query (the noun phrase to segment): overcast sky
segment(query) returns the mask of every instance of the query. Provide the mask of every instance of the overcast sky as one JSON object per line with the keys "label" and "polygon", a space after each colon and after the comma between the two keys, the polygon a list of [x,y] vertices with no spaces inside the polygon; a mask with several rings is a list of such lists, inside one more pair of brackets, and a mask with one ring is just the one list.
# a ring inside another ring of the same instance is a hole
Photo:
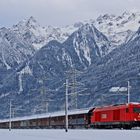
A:
{"label": "overcast sky", "polygon": [[125,11],[133,10],[137,9],[136,10],[140,9],[140,0],[0,0],[0,27],[4,26],[8,27],[11,26],[21,20],[33,16],[38,20],[41,25],[47,25],[62,26],[74,23],[74,22],[94,18],[100,15],[101,14],[106,14],[106,13],[119,15]]}

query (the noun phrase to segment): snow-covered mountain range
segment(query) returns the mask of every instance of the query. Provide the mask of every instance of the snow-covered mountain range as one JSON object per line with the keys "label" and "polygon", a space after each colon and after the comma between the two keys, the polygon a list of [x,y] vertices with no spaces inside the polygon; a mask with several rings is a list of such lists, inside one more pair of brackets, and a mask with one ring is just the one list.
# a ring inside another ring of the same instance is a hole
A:
{"label": "snow-covered mountain range", "polygon": [[[116,86],[122,85],[123,81],[134,77],[139,73],[140,69],[139,61],[140,61],[139,53],[140,39],[140,12],[126,12],[119,16],[106,14],[94,20],[92,19],[87,21],[79,22],[69,26],[63,27],[55,27],[49,26],[43,27],[36,21],[34,17],[30,17],[29,19],[21,21],[9,29],[5,28],[0,28],[0,102],[4,105],[2,110],[6,110],[7,105],[5,100],[11,98],[17,102],[20,107],[24,107],[29,113],[33,109],[38,109],[41,102],[37,99],[48,98],[55,100],[61,96],[63,96],[65,90],[63,86],[66,78],[67,71],[74,69],[82,72],[78,78],[79,82],[83,84],[91,95],[91,98],[81,98],[79,106],[86,107],[93,105],[98,105],[101,103],[100,96],[102,94],[106,94],[111,86],[118,85]],[[49,108],[52,110],[62,109],[64,101],[57,101]],[[119,101],[122,102],[125,98],[120,99],[116,98],[116,99],[109,100],[105,103],[111,103]],[[139,86],[139,83],[134,82],[135,86]],[[132,96],[135,100],[136,95]],[[137,98],[138,101],[140,98]]]}
{"label": "snow-covered mountain range", "polygon": [[[81,22],[78,22],[72,25],[67,26],[63,27],[57,27],[49,26],[43,27],[37,22],[35,18],[31,16],[30,18],[25,20],[21,21],[9,29],[3,28],[0,29],[1,38],[0,39],[0,43],[4,46],[9,46],[7,50],[8,51],[6,51],[6,47],[1,47],[1,51],[6,52],[7,52],[10,51],[11,55],[7,55],[6,53],[1,53],[1,58],[4,64],[7,68],[8,69],[10,69],[9,60],[14,62],[16,59],[16,63],[18,63],[23,62],[26,58],[27,60],[27,56],[31,56],[33,55],[35,51],[37,51],[48,43],[53,40],[57,40],[58,42],[63,43],[71,36],[71,34],[75,32],[81,28],[86,28],[86,25],[93,26],[103,34],[105,35],[108,41],[108,47],[104,48],[106,51],[102,52],[103,48],[103,39],[101,42],[101,38],[98,40],[95,39],[96,43],[99,47],[97,53],[95,53],[102,56],[107,54],[117,47],[128,42],[132,37],[133,36],[134,38],[135,33],[140,26],[140,12],[136,11],[138,12],[125,12],[121,15],[120,16],[108,14],[102,15],[97,18],[98,19],[93,19]],[[82,38],[84,42],[77,44],[76,39],[77,41],[78,33],[77,35],[73,41],[73,44],[75,49],[78,55],[80,56],[80,55],[78,51],[80,50],[76,50],[78,48],[82,49],[85,56],[86,60],[90,64],[91,59],[89,55],[90,55],[88,51],[86,41],[88,41],[84,39],[87,37]],[[21,43],[23,47],[18,47],[19,42],[20,43]],[[8,41],[14,43],[8,44]],[[14,47],[16,46],[17,47],[13,49],[13,45]],[[6,36],[10,36],[7,39]],[[8,60],[5,58],[8,56]],[[89,30],[85,31],[83,32],[89,32],[87,31]],[[93,38],[95,37],[93,34]],[[89,33],[90,35],[90,30]],[[5,33],[5,38],[4,36]]]}
{"label": "snow-covered mountain range", "polygon": [[136,32],[140,25],[140,12],[136,11],[138,12],[125,12],[121,15],[120,16],[110,15],[106,15],[108,14],[98,17],[97,20],[92,21],[99,30],[107,36],[112,43],[112,44],[117,45],[119,45],[126,42],[128,37],[129,37],[134,33],[132,32]]}
{"label": "snow-covered mountain range", "polygon": [[[11,66],[8,64],[10,60],[14,62],[16,59],[16,63],[18,63],[22,62],[26,59],[27,59],[26,55],[31,56],[35,50],[38,50],[48,43],[53,40],[56,40],[61,43],[65,42],[70,36],[73,33],[86,24],[90,26],[94,26],[101,32],[105,35],[110,43],[110,46],[106,48],[107,52],[102,52],[102,50],[100,46],[99,49],[99,53],[102,54],[102,53],[107,54],[120,45],[124,44],[125,43],[130,40],[132,36],[134,37],[135,32],[136,32],[140,25],[140,12],[124,12],[123,14],[119,16],[106,14],[102,16],[102,15],[98,17],[99,18],[93,20],[93,19],[87,21],[79,22],[69,26],[58,28],[60,27],[55,27],[49,26],[43,27],[38,23],[34,17],[30,17],[29,19],[21,21],[20,22],[9,29],[3,28],[0,29],[0,40],[1,46],[10,46],[12,47],[7,47],[8,49],[6,51],[6,47],[1,47],[1,58],[8,70]],[[78,44],[75,42],[72,43],[75,44],[75,48],[81,47],[79,48],[86,50],[86,51],[83,52],[88,60],[89,61],[91,61],[87,53],[86,46],[87,48],[86,43],[80,44]],[[6,52],[10,51],[11,55],[7,56]],[[100,40],[99,40],[95,42],[98,44],[102,41]],[[18,47],[20,42],[21,43],[23,47]],[[75,41],[77,37],[75,37],[74,41]],[[8,56],[8,59],[5,58]]]}
{"label": "snow-covered mountain range", "polygon": [[32,44],[36,50],[42,47],[47,43],[52,40],[56,40],[62,43],[63,42],[75,31],[79,29],[82,26],[87,23],[90,24],[92,24],[100,31],[105,35],[106,35],[113,45],[121,45],[121,44],[126,42],[135,31],[139,28],[140,24],[140,12],[136,11],[138,12],[125,12],[121,15],[118,16],[118,15],[107,14],[99,16],[97,19],[93,19],[85,21],[78,22],[72,25],[71,25],[64,27],[57,27],[49,26],[43,27],[36,21],[34,17],[30,17],[29,19],[25,20],[22,21],[12,27],[12,30],[21,35],[28,41],[26,42],[32,43]]}

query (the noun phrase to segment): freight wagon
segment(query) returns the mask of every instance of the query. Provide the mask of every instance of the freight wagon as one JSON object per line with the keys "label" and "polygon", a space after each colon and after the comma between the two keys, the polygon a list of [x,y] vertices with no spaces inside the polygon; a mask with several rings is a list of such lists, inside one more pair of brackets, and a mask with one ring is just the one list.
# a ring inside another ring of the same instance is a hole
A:
{"label": "freight wagon", "polygon": [[[58,111],[60,112],[48,113],[35,115],[31,116],[16,118],[12,118],[11,121],[11,127],[20,129],[18,128],[26,129],[31,128],[29,129],[36,128],[65,128],[65,112],[63,111]],[[86,128],[88,125],[88,121],[87,116],[89,109],[83,109],[81,110],[73,110],[69,111],[68,116],[69,124],[69,128]],[[6,129],[9,128],[9,119],[5,119],[7,120],[0,120],[0,128]]]}

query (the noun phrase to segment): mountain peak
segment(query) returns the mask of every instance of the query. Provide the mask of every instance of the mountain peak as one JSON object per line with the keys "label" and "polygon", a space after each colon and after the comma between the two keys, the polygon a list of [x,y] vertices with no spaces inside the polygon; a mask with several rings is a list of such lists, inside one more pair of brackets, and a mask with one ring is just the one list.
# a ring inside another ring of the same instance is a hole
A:
{"label": "mountain peak", "polygon": [[91,23],[87,23],[85,24],[79,28],[79,30],[88,31],[86,32],[93,30],[97,30],[95,26]]}
{"label": "mountain peak", "polygon": [[102,22],[108,20],[110,20],[116,17],[115,15],[111,14],[103,14],[105,15],[100,15],[97,19],[97,21],[101,23]]}
{"label": "mountain peak", "polygon": [[13,26],[15,28],[20,27],[18,28],[26,27],[30,27],[28,28],[40,26],[37,22],[37,21],[33,16],[29,17],[31,18],[25,19],[21,21],[17,24]]}
{"label": "mountain peak", "polygon": [[32,16],[26,21],[29,23],[37,23],[37,20]]}
{"label": "mountain peak", "polygon": [[37,21],[32,15],[27,21],[26,19],[25,25],[28,27],[36,27],[40,26]]}
{"label": "mountain peak", "polygon": [[122,16],[128,16],[132,14],[132,12],[130,11],[126,11],[122,13]]}
{"label": "mountain peak", "polygon": [[125,11],[122,15],[122,17],[126,17],[135,16],[139,16],[140,15],[140,11],[138,10],[133,10],[129,11]]}
{"label": "mountain peak", "polygon": [[87,23],[81,27],[78,31],[82,31],[85,35],[90,34],[92,34],[90,35],[94,37],[94,40],[96,38],[103,37],[104,36],[106,38],[104,35],[105,34],[103,34],[91,23]]}

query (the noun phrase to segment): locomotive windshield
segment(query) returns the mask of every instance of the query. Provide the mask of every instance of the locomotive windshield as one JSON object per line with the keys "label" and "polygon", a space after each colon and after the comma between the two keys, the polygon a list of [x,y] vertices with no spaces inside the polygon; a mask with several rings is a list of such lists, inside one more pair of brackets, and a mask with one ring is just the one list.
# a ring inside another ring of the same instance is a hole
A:
{"label": "locomotive windshield", "polygon": [[132,110],[136,113],[140,113],[140,108],[135,108]]}

